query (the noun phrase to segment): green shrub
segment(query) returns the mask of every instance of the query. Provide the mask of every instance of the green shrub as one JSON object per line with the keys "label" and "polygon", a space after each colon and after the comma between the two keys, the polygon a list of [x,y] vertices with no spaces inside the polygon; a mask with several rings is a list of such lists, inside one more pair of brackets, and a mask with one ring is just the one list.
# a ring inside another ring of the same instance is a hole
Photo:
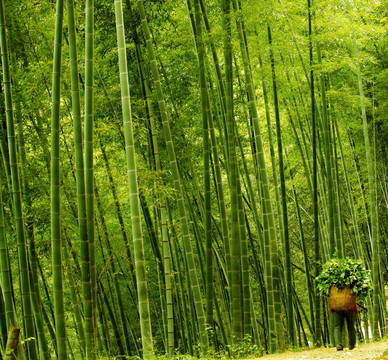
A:
{"label": "green shrub", "polygon": [[329,296],[330,288],[334,286],[341,290],[344,286],[348,286],[351,290],[351,293],[357,294],[358,301],[364,299],[370,290],[372,290],[370,270],[367,271],[361,259],[356,260],[349,258],[339,259],[334,257],[324,264],[322,273],[316,278],[318,290],[323,294]]}

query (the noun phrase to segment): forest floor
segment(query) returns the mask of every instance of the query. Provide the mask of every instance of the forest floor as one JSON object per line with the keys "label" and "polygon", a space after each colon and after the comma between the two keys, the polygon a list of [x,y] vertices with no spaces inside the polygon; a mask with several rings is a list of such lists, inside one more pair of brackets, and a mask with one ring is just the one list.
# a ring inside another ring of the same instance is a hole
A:
{"label": "forest floor", "polygon": [[337,351],[336,348],[319,348],[311,349],[295,352],[288,351],[284,353],[278,354],[268,355],[255,359],[251,358],[250,360],[305,360],[316,359],[325,360],[338,359],[361,360],[388,360],[388,355],[383,355],[388,349],[388,341],[382,341],[373,343],[359,345],[351,351],[347,348],[342,351]]}

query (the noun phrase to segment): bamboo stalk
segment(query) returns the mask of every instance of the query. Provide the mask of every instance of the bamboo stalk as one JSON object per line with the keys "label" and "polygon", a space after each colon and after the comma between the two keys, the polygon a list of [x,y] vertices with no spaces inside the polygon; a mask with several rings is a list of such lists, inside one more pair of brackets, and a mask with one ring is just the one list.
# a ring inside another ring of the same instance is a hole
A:
{"label": "bamboo stalk", "polygon": [[153,340],[151,326],[147,280],[143,240],[143,234],[141,220],[139,192],[138,186],[136,158],[134,141],[128,76],[127,67],[125,38],[122,0],[115,0],[115,11],[119,65],[122,108],[126,153],[127,170],[131,213],[132,233],[134,246],[135,262],[135,269],[137,281],[138,301],[143,351],[143,356],[145,359],[154,357]]}
{"label": "bamboo stalk", "polygon": [[160,112],[162,123],[165,141],[167,147],[168,157],[173,178],[173,182],[177,195],[177,203],[182,231],[182,238],[185,251],[185,255],[189,270],[191,285],[191,290],[193,294],[195,307],[199,326],[201,350],[206,353],[208,346],[208,338],[206,330],[206,321],[202,298],[198,278],[192,247],[190,241],[190,235],[188,227],[188,223],[184,201],[182,182],[178,167],[174,144],[172,137],[165,104],[164,95],[160,80],[159,72],[156,61],[156,57],[153,49],[150,31],[146,17],[143,1],[137,1],[147,48],[150,59],[151,70],[154,80],[154,84]]}
{"label": "bamboo stalk", "polygon": [[20,172],[17,160],[17,155],[15,129],[13,111],[13,106],[10,71],[6,30],[4,6],[4,1],[0,0],[0,40],[3,76],[6,116],[8,141],[9,161],[11,172],[13,204],[18,246],[19,271],[20,277],[22,301],[23,305],[23,313],[25,324],[25,332],[27,337],[34,338],[27,345],[28,352],[30,359],[34,360],[38,358],[36,345],[31,300],[31,292],[26,243],[25,234],[23,210],[21,195],[20,176]]}

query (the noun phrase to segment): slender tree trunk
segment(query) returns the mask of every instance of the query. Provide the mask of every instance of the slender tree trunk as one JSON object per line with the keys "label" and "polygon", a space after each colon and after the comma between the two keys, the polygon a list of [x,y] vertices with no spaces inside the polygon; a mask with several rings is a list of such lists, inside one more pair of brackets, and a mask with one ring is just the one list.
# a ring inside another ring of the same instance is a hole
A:
{"label": "slender tree trunk", "polygon": [[73,0],[67,0],[67,15],[69,35],[69,48],[71,77],[72,109],[76,173],[77,199],[77,208],[79,235],[81,248],[81,270],[82,286],[85,333],[85,352],[87,360],[93,360],[94,336],[94,328],[92,316],[93,311],[91,281],[91,276],[88,233],[88,224],[86,212],[86,202],[85,183],[86,179],[84,162],[82,132],[81,117],[81,107],[79,83],[78,63],[75,22],[74,17],[74,5]]}
{"label": "slender tree trunk", "polygon": [[28,354],[31,360],[38,359],[31,302],[31,292],[26,243],[21,193],[19,170],[17,159],[16,141],[14,120],[10,70],[4,8],[4,0],[0,0],[0,40],[4,90],[7,127],[8,147],[10,163],[12,186],[12,194],[16,228],[18,249],[19,268],[24,321],[25,325],[25,335],[33,339],[27,343]]}
{"label": "slender tree trunk", "polygon": [[111,245],[108,232],[106,222],[103,213],[102,206],[97,186],[95,186],[95,196],[97,204],[98,211],[101,221],[102,229],[105,236],[106,245],[108,253],[111,270],[114,283],[114,288],[116,293],[119,310],[120,316],[119,316],[121,324],[123,329],[124,337],[126,348],[126,354],[120,354],[122,355],[131,356],[131,350],[129,340],[129,334],[125,314],[125,309],[118,280],[118,277],[116,269],[114,256]]}
{"label": "slender tree trunk", "polygon": [[294,316],[292,294],[292,278],[291,259],[288,221],[287,200],[284,169],[282,136],[281,132],[279,107],[276,76],[274,55],[271,30],[269,24],[267,27],[269,44],[270,46],[270,53],[271,71],[272,77],[274,98],[275,114],[277,136],[278,152],[278,157],[280,173],[280,179],[283,227],[284,234],[283,236],[285,281],[286,295],[287,320],[288,336],[291,346],[295,347],[295,339]]}
{"label": "slender tree trunk", "polygon": [[[163,264],[164,272],[165,294],[161,294],[161,297],[165,295],[165,299],[167,319],[167,343],[167,355],[172,358],[175,350],[174,344],[175,340],[173,297],[173,280],[171,258],[171,253],[167,223],[166,208],[166,201],[165,196],[160,195],[160,209],[159,213],[160,223],[160,233],[163,251]],[[138,63],[139,72],[142,82],[143,94],[145,98],[145,106],[148,110],[149,120],[150,140],[152,148],[152,152],[154,157],[155,169],[158,173],[162,171],[161,159],[157,136],[153,106],[149,87],[144,66],[144,61],[140,46],[140,42],[134,21],[131,7],[128,0],[128,6],[131,25],[134,34],[134,38],[136,49],[136,55]],[[154,186],[158,186],[156,182]]]}
{"label": "slender tree trunk", "polygon": [[27,220],[25,226],[29,247],[30,280],[31,292],[31,300],[36,329],[39,352],[44,360],[48,360],[49,356],[48,347],[44,330],[42,315],[42,305],[39,292],[38,277],[36,263],[35,234],[34,231],[34,215],[32,211],[32,204],[30,188],[27,170],[27,160],[24,135],[24,128],[21,106],[22,101],[17,73],[18,71],[16,63],[16,55],[11,46],[10,60],[13,77],[13,85],[15,97],[15,108],[17,139],[18,143],[21,181],[23,200],[23,204]]}
{"label": "slender tree trunk", "polygon": [[13,299],[12,294],[12,282],[9,262],[8,257],[8,253],[7,242],[5,234],[5,229],[3,209],[4,204],[2,198],[2,182],[0,176],[0,268],[1,276],[2,294],[4,301],[4,309],[7,329],[13,323],[16,327],[17,322]]}
{"label": "slender tree trunk", "polygon": [[375,179],[376,176],[372,160],[372,155],[369,137],[368,125],[366,116],[365,99],[363,88],[362,78],[358,55],[358,50],[354,31],[352,31],[354,58],[356,63],[356,67],[360,100],[361,114],[363,125],[364,140],[368,173],[369,196],[370,206],[371,237],[372,259],[372,280],[374,289],[373,296],[372,325],[372,331],[373,339],[376,340],[382,338],[379,330],[380,308],[380,302],[379,267],[379,252],[377,226],[376,186]]}
{"label": "slender tree trunk", "polygon": [[177,163],[175,149],[168,120],[163,91],[160,80],[159,71],[157,67],[156,58],[152,44],[151,36],[142,0],[138,1],[138,7],[141,19],[148,52],[151,64],[151,72],[154,79],[154,84],[160,112],[164,135],[167,148],[169,162],[173,178],[174,187],[177,194],[177,203],[182,230],[183,243],[185,251],[185,255],[187,262],[191,284],[191,289],[193,296],[197,317],[200,336],[200,345],[203,352],[207,352],[208,342],[208,338],[206,330],[206,319],[203,304],[193,252],[190,240],[190,236],[184,200],[182,182]]}
{"label": "slender tree trunk", "polygon": [[106,151],[100,135],[98,135],[99,141],[100,146],[109,180],[111,186],[111,190],[115,205],[117,217],[119,222],[121,231],[126,249],[126,251],[130,268],[130,273],[132,276],[133,284],[136,291],[136,280],[133,257],[130,248],[127,234],[121,208],[120,202],[117,194],[116,187],[110,165],[108,159]]}
{"label": "slender tree trunk", "polygon": [[147,359],[154,356],[148,295],[145,259],[143,244],[143,237],[141,221],[140,203],[138,185],[135,148],[133,135],[131,111],[128,74],[127,69],[126,51],[122,2],[121,0],[115,0],[115,10],[119,64],[122,107],[124,126],[124,132],[126,148],[127,169],[129,188],[133,240],[135,252],[135,268],[137,280],[137,284],[139,307],[141,331],[143,350],[143,357]]}
{"label": "slender tree trunk", "polygon": [[249,64],[249,60],[242,31],[240,26],[239,34],[246,84],[249,101],[249,108],[252,116],[255,148],[256,149],[257,177],[262,202],[263,222],[264,233],[265,277],[267,289],[267,303],[269,319],[268,320],[269,351],[272,353],[277,350],[277,341],[284,339],[282,325],[280,318],[280,303],[281,299],[280,290],[280,279],[277,240],[274,217],[271,200],[262,139],[261,135],[254,88]]}
{"label": "slender tree trunk", "polygon": [[66,337],[66,329],[64,303],[63,288],[63,281],[61,227],[60,196],[60,156],[59,152],[60,146],[59,132],[60,122],[60,106],[61,94],[60,90],[61,70],[62,38],[63,31],[62,27],[63,19],[63,0],[57,0],[53,64],[52,95],[51,134],[51,230],[52,252],[53,287],[54,299],[54,305],[55,325],[57,344],[58,360],[67,360]]}
{"label": "slender tree trunk", "polygon": [[[308,8],[308,15],[309,37],[309,47],[310,69],[310,83],[311,105],[312,138],[313,176],[313,194],[314,228],[315,256],[315,278],[320,274],[320,251],[319,230],[318,207],[318,193],[317,170],[317,141],[316,118],[316,104],[315,99],[314,76],[314,67],[312,36],[312,18],[311,1],[307,0]],[[314,330],[314,341],[319,347],[321,344],[320,305],[320,295],[315,291],[315,324],[313,324]]]}
{"label": "slender tree trunk", "polygon": [[123,346],[119,330],[119,326],[117,322],[117,320],[105,290],[103,285],[99,279],[98,280],[98,286],[99,292],[103,298],[104,300],[104,304],[106,307],[108,311],[109,315],[109,319],[112,324],[113,333],[119,349],[119,353],[125,353],[124,346]]}
{"label": "slender tree trunk", "polygon": [[230,0],[223,0],[222,5],[224,16],[223,24],[225,33],[224,38],[225,76],[225,90],[226,118],[228,139],[227,142],[229,173],[229,183],[231,198],[231,237],[230,241],[231,257],[228,272],[230,273],[229,282],[231,290],[230,294],[231,328],[232,344],[239,344],[242,339],[242,323],[241,280],[241,245],[240,240],[238,191],[238,175],[237,158],[235,144],[235,136],[233,109],[233,89],[232,56],[231,33],[231,4]]}
{"label": "slender tree trunk", "polygon": [[[97,346],[96,341],[96,291],[97,287],[96,282],[96,256],[94,230],[94,198],[93,191],[94,187],[93,142],[94,102],[94,0],[86,0],[85,5],[85,107],[84,111],[85,115],[84,152],[85,164],[84,168],[85,186],[85,197],[88,244],[88,254],[84,254],[85,268],[85,272],[89,271],[89,278],[85,273],[84,280],[89,281],[89,285],[85,283],[84,307],[86,326],[86,356],[87,360],[92,360],[96,359]],[[90,285],[90,292],[87,290]],[[87,250],[85,245],[84,251]]]}
{"label": "slender tree trunk", "polygon": [[206,254],[206,318],[207,326],[213,328],[214,287],[213,278],[213,255],[212,240],[211,217],[210,169],[210,155],[209,132],[209,126],[208,117],[211,116],[209,103],[208,100],[208,90],[206,82],[204,47],[202,35],[202,28],[201,21],[199,0],[194,0],[195,29],[193,26],[193,30],[195,37],[199,67],[200,79],[202,115],[203,141],[204,195],[205,193],[205,207],[204,224],[205,232]]}
{"label": "slender tree trunk", "polygon": [[[69,264],[66,270],[66,276],[69,290],[71,294],[71,299],[74,313],[75,321],[74,321],[78,338],[79,338],[79,343],[82,360],[85,358],[85,347],[86,349],[85,340],[85,335],[82,316],[80,309],[79,303],[78,290],[75,285],[75,281]],[[63,247],[64,258],[64,262],[68,264],[70,260],[68,255],[67,246]]]}

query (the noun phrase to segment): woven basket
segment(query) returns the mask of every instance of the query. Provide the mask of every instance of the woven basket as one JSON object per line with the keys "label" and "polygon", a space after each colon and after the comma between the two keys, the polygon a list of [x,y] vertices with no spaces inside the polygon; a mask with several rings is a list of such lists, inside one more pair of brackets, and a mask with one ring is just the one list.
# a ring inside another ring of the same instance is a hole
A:
{"label": "woven basket", "polygon": [[351,294],[350,291],[349,287],[345,286],[345,287],[339,290],[334,286],[330,288],[329,301],[329,306],[334,310],[340,311],[353,309],[352,308],[356,305],[356,294]]}

